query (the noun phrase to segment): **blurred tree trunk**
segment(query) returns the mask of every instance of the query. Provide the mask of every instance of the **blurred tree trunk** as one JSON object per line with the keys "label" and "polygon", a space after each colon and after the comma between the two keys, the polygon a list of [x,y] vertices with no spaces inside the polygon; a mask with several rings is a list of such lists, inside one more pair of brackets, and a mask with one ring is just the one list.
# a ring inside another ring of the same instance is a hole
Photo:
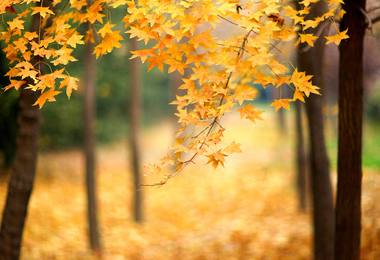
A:
{"label": "blurred tree trunk", "polygon": [[296,155],[297,161],[296,159],[297,175],[297,184],[299,204],[299,209],[305,213],[307,209],[307,186],[306,163],[306,159],[304,139],[302,120],[302,104],[300,100],[297,100],[296,103],[296,142]]}
{"label": "blurred tree trunk", "polygon": [[[27,78],[27,84],[23,85],[20,93],[19,104],[17,140],[16,139],[17,148],[15,158],[12,167],[12,172],[8,187],[7,196],[2,219],[0,234],[0,259],[19,259],[24,225],[26,220],[29,201],[33,188],[39,145],[39,141],[41,125],[41,112],[38,106],[32,106],[40,96],[40,92],[24,89],[30,84],[34,84],[33,79]],[[30,32],[38,32],[40,29],[40,15],[34,15],[33,17]],[[41,58],[35,55],[30,62],[33,64],[37,63]],[[44,1],[43,6],[49,6],[52,1]]]}
{"label": "blurred tree trunk", "polygon": [[[279,134],[280,132],[281,137],[283,137],[283,135],[287,133],[287,130],[285,118],[285,113],[284,109],[281,109],[276,112],[276,116],[277,115]],[[273,88],[272,91],[273,99],[281,99],[281,89],[279,88]]]}
{"label": "blurred tree trunk", "polygon": [[339,47],[340,51],[339,84],[339,119],[338,164],[338,177],[336,211],[336,225],[335,260],[346,259],[360,259],[361,209],[361,193],[362,171],[362,124],[363,102],[363,43],[366,27],[366,20],[363,14],[366,4],[366,0],[346,0],[343,8],[346,12],[340,24],[340,30],[343,31],[348,28],[349,39],[341,42]]}
{"label": "blurred tree trunk", "polygon": [[[84,129],[84,150],[86,161],[86,177],[87,199],[88,221],[90,246],[93,251],[100,253],[101,249],[98,227],[97,202],[96,189],[95,166],[95,149],[96,145],[95,124],[95,110],[96,88],[96,70],[95,66],[96,60],[94,55],[92,55],[93,49],[93,45],[89,40],[85,46],[85,85],[83,109]],[[88,24],[88,30],[92,29],[90,24]]]}
{"label": "blurred tree trunk", "polygon": [[[306,102],[306,110],[308,118],[309,133],[310,139],[310,176],[312,193],[314,240],[314,259],[327,260],[334,258],[334,217],[333,198],[328,159],[324,133],[324,125],[322,109],[323,100],[321,96],[317,95],[310,95]],[[316,42],[314,47],[304,52],[300,51],[298,57],[298,66],[300,71],[304,71],[309,75],[314,75],[313,80],[313,84],[322,88],[323,82],[322,70],[323,64],[323,54],[325,42],[324,39],[324,33],[322,33]],[[327,11],[327,6],[325,2],[321,1],[314,6],[308,17],[310,19],[323,15]],[[306,33],[316,33],[316,29],[308,29]],[[305,46],[300,45],[300,50]]]}
{"label": "blurred tree trunk", "polygon": [[[132,168],[134,180],[134,199],[133,203],[134,207],[134,220],[137,222],[142,222],[144,218],[143,216],[142,197],[142,192],[140,189],[141,177],[141,173],[140,169],[141,165],[140,161],[140,119],[142,118],[141,111],[141,96],[140,92],[141,86],[141,63],[139,59],[133,59],[130,61],[131,73],[131,83],[130,106],[130,126],[131,130],[130,137],[130,143],[132,162]],[[131,50],[138,50],[138,41],[134,38],[129,41],[131,41]]]}

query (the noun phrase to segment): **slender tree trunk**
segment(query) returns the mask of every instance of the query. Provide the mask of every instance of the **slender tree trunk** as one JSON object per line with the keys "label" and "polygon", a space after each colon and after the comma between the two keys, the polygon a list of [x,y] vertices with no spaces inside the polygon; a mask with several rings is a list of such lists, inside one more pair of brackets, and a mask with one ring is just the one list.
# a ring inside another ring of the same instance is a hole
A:
{"label": "slender tree trunk", "polygon": [[365,10],[366,0],[346,0],[343,6],[346,13],[341,22],[340,27],[341,31],[348,29],[348,34],[350,38],[346,41],[341,42],[340,48],[339,91],[339,130],[338,153],[338,180],[336,210],[336,225],[335,260],[360,259],[361,206],[362,158],[362,124],[363,102],[363,43],[366,27],[366,20],[360,9]]}
{"label": "slender tree trunk", "polygon": [[[27,84],[21,87],[19,103],[18,125],[17,138],[16,142],[17,148],[15,158],[12,167],[12,172],[8,187],[7,196],[2,219],[0,234],[0,259],[19,259],[24,225],[26,220],[29,200],[33,189],[37,160],[39,145],[39,141],[41,125],[41,113],[38,106],[32,106],[36,101],[40,95],[40,91],[33,91],[25,88],[30,84],[34,84],[33,80],[27,77]],[[40,15],[34,15],[33,17],[30,32],[38,32],[40,28]],[[36,56],[32,58],[31,63],[34,64],[39,61],[39,57]],[[49,6],[52,1],[45,1],[43,6]]]}
{"label": "slender tree trunk", "polygon": [[307,186],[306,163],[306,159],[303,130],[302,119],[302,105],[299,99],[296,103],[296,136],[297,140],[296,141],[297,147],[296,149],[297,159],[296,163],[297,167],[297,184],[299,203],[299,209],[305,213],[307,209]]}
{"label": "slender tree trunk", "polygon": [[101,249],[101,246],[98,228],[97,203],[95,169],[95,149],[96,145],[95,124],[95,109],[96,87],[96,78],[95,57],[92,53],[93,49],[93,44],[89,41],[85,47],[85,87],[83,108],[84,130],[84,150],[86,161],[86,180],[88,213],[89,241],[92,250],[100,253]]}
{"label": "slender tree trunk", "polygon": [[[130,128],[131,126],[130,142],[132,161],[132,168],[134,180],[134,186],[135,194],[133,203],[134,207],[134,220],[137,222],[142,222],[144,218],[143,216],[142,199],[142,192],[140,189],[141,177],[141,173],[140,169],[141,165],[140,160],[140,145],[139,141],[141,112],[141,96],[140,92],[141,86],[141,79],[140,75],[141,71],[141,64],[140,60],[136,59],[132,59],[130,62],[131,66],[131,85],[130,106]],[[131,41],[131,50],[138,50],[138,42],[134,37]]]}
{"label": "slender tree trunk", "polygon": [[[308,118],[310,141],[310,175],[312,195],[313,211],[314,245],[314,259],[327,260],[334,258],[334,214],[332,188],[330,179],[329,164],[325,142],[323,117],[322,108],[323,101],[322,96],[314,95],[310,95],[306,102],[306,110]],[[323,82],[322,70],[323,62],[323,53],[325,41],[323,39],[325,35],[321,34],[314,47],[305,52],[300,52],[298,56],[298,64],[301,71],[306,71],[307,74],[314,75],[313,80],[313,84],[322,88]],[[311,19],[315,17],[323,15],[327,10],[325,1],[320,1],[312,10],[308,18]],[[308,33],[315,33],[315,30],[308,30]],[[300,46],[302,49],[304,46]]]}
{"label": "slender tree trunk", "polygon": [[[282,137],[287,133],[286,122],[285,117],[285,113],[284,109],[281,109],[276,112],[276,114],[278,122],[278,128],[279,132]],[[281,95],[281,89],[279,88],[274,88],[273,87],[272,92],[273,99],[278,99],[282,98]]]}

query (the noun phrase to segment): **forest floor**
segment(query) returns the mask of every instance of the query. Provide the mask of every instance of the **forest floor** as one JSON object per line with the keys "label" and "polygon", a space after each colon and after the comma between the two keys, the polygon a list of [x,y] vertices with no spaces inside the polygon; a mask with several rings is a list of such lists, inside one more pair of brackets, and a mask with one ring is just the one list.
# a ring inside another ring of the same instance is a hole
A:
{"label": "forest floor", "polygon": [[[225,128],[226,144],[230,143],[233,139],[242,144],[243,153],[229,156],[225,165],[214,170],[211,165],[205,165],[207,161],[200,158],[161,188],[143,187],[141,191],[144,198],[144,211],[145,221],[141,224],[134,223],[132,212],[132,182],[127,144],[123,142],[97,149],[97,173],[100,231],[103,247],[102,258],[89,250],[87,235],[86,208],[86,193],[84,183],[84,160],[81,151],[52,152],[40,154],[34,191],[31,199],[22,248],[22,259],[30,260],[69,259],[130,259],[153,260],[264,259],[312,259],[312,234],[310,205],[306,214],[299,211],[295,186],[294,150],[292,125],[281,133],[274,121],[274,114],[263,115],[265,121],[254,124],[236,117],[229,117],[221,122]],[[380,168],[364,168],[363,180],[362,259],[380,259],[380,178]],[[173,138],[171,134],[174,128],[167,120],[143,132],[143,163],[154,162],[166,154]],[[0,183],[0,209],[3,208],[7,183],[3,179]],[[142,181],[147,185],[161,180],[163,176],[148,176]],[[332,182],[336,184],[336,171],[332,168]]]}

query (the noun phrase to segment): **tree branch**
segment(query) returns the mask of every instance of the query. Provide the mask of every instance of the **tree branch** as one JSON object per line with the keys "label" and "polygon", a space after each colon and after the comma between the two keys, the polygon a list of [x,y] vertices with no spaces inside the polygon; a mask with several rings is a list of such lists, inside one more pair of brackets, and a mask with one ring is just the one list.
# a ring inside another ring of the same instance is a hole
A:
{"label": "tree branch", "polygon": [[374,24],[378,22],[380,22],[380,15],[377,15],[379,16],[372,18],[374,19],[371,19],[372,24]]}
{"label": "tree branch", "polygon": [[380,4],[379,6],[373,7],[367,10],[367,13],[369,13],[377,10],[380,9]]}

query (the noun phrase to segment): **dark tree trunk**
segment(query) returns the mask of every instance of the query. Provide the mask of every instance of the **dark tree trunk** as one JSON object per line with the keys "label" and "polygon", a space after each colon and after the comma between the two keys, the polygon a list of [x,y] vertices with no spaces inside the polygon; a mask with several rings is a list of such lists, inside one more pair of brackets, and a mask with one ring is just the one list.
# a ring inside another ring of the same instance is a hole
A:
{"label": "dark tree trunk", "polygon": [[0,259],[18,259],[20,254],[20,250],[24,225],[26,219],[29,200],[33,188],[39,143],[39,138],[41,123],[41,114],[38,106],[32,106],[39,97],[39,92],[25,89],[24,86],[20,93],[18,123],[17,144],[17,149],[11,177],[8,187],[7,197],[3,215],[0,236]]}
{"label": "dark tree trunk", "polygon": [[[313,211],[314,245],[314,258],[318,260],[328,260],[334,258],[334,214],[332,188],[331,183],[329,169],[329,162],[325,142],[323,117],[322,108],[323,101],[322,96],[312,94],[306,101],[306,110],[308,118],[310,141],[310,175],[312,195]],[[322,72],[323,62],[323,52],[325,43],[323,32],[314,47],[305,52],[300,52],[298,56],[298,64],[300,71],[306,71],[307,74],[314,75],[313,80],[313,84],[322,88],[323,82]],[[320,1],[312,10],[308,19],[322,15],[327,10],[325,1]],[[317,30],[308,30],[308,33],[315,33]]]}
{"label": "dark tree trunk", "polygon": [[363,93],[363,43],[366,27],[366,20],[360,9],[365,10],[366,0],[346,0],[343,6],[346,13],[341,22],[340,27],[341,31],[348,29],[349,40],[342,41],[340,46],[339,93],[339,130],[338,153],[338,180],[336,210],[336,225],[335,260],[360,259],[361,206],[362,156],[362,127]]}
{"label": "dark tree trunk", "polygon": [[[131,66],[131,77],[130,114],[130,128],[131,126],[130,142],[132,162],[132,168],[134,180],[134,186],[135,194],[133,203],[134,207],[134,220],[137,222],[142,222],[144,218],[143,219],[142,196],[142,192],[140,188],[141,178],[141,173],[140,166],[141,168],[140,157],[140,145],[139,141],[141,112],[141,96],[140,92],[141,86],[141,64],[140,60],[136,59],[132,59],[130,62]],[[136,39],[131,39],[131,50],[138,50],[138,43]]]}
{"label": "dark tree trunk", "polygon": [[302,120],[302,104],[299,99],[296,103],[296,153],[297,181],[297,185],[299,204],[299,209],[305,213],[307,209],[307,185],[306,164],[306,160],[304,138]]}
{"label": "dark tree trunk", "polygon": [[[40,91],[34,91],[24,88],[30,84],[34,84],[33,80],[27,77],[27,84],[21,87],[19,102],[19,111],[17,120],[18,126],[16,143],[17,147],[15,158],[12,167],[12,172],[8,187],[7,196],[2,219],[0,234],[0,259],[19,259],[24,226],[27,214],[29,200],[33,189],[37,160],[39,145],[39,141],[41,125],[41,112],[38,106],[32,106],[36,101],[40,95]],[[40,28],[39,24],[40,18],[39,14],[33,16],[30,32],[38,32]],[[40,57],[33,57],[30,63],[34,64],[39,61]],[[45,1],[43,6],[49,6],[52,1]]]}
{"label": "dark tree trunk", "polygon": [[95,57],[92,53],[93,49],[93,44],[89,41],[85,47],[85,87],[83,108],[84,128],[84,149],[86,160],[86,185],[87,191],[88,221],[90,245],[92,250],[100,253],[101,247],[98,228],[97,205],[95,167],[95,149],[96,145],[95,124],[95,108],[96,88]]}

